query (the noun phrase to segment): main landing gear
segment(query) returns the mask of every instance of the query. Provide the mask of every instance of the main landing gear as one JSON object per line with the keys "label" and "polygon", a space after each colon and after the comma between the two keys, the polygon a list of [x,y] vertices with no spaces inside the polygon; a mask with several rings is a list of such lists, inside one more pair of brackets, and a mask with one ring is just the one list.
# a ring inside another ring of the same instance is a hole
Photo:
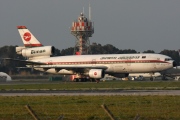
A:
{"label": "main landing gear", "polygon": [[77,82],[95,82],[99,83],[100,81],[100,79],[87,78],[74,78],[74,80],[72,81]]}
{"label": "main landing gear", "polygon": [[150,81],[154,81],[155,77],[150,77]]}

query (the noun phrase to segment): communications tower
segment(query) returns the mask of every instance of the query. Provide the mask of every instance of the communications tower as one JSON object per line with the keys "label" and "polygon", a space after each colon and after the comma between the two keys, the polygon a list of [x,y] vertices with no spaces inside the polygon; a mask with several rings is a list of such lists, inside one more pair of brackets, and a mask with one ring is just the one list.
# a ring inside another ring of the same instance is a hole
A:
{"label": "communications tower", "polygon": [[92,35],[94,32],[94,27],[92,21],[91,23],[90,6],[89,8],[89,19],[85,17],[84,13],[81,13],[77,20],[73,22],[72,21],[71,34],[73,35],[77,38],[76,39],[74,50],[74,54],[79,55],[87,54],[91,54],[90,45],[89,37],[92,37]]}

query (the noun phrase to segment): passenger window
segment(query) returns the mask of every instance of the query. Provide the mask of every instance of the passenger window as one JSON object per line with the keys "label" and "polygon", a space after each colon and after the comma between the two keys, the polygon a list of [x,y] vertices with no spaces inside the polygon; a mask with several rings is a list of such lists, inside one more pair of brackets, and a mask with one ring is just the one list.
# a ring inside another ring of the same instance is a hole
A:
{"label": "passenger window", "polygon": [[146,56],[142,56],[142,58],[146,58]]}

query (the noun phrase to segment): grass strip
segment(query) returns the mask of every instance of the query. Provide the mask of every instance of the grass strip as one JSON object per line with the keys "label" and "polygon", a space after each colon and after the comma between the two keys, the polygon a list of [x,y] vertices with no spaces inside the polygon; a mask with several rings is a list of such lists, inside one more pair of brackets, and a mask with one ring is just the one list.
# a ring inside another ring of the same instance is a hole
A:
{"label": "grass strip", "polygon": [[180,81],[142,81],[111,81],[107,82],[102,82],[98,83],[90,82],[83,82],[79,83],[75,82],[56,82],[38,83],[31,84],[27,83],[19,84],[18,82],[15,84],[6,84],[0,85],[0,90],[12,90],[21,89],[26,90],[24,89],[31,90],[29,89],[39,90],[37,89],[44,90],[42,89],[49,90],[79,90],[84,89],[88,90],[95,89],[132,89],[148,90],[152,89],[158,90],[156,89],[163,90],[179,90],[180,88]]}
{"label": "grass strip", "polygon": [[110,119],[101,107],[102,104],[106,104],[116,119],[127,120],[133,120],[137,114],[140,116],[139,120],[169,120],[169,119],[176,120],[180,120],[180,108],[179,110],[180,102],[180,96],[124,96],[120,96],[117,95],[113,96],[15,96],[11,97],[7,96],[0,96],[0,118],[6,120],[10,119],[17,120],[31,120],[32,118],[24,106],[29,104],[38,117],[42,120],[46,119],[47,120],[57,120],[61,116],[63,116],[63,120],[100,120],[98,119],[105,120]]}

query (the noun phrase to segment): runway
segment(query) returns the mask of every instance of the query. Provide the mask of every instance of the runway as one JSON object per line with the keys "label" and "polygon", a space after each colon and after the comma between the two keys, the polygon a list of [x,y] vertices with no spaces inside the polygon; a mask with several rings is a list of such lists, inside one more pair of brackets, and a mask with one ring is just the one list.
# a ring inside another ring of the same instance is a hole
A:
{"label": "runway", "polygon": [[78,96],[82,95],[83,96],[103,96],[120,95],[125,95],[130,96],[128,95],[138,96],[155,95],[174,95],[179,96],[180,94],[180,90],[10,90],[8,91],[0,91],[0,96]]}
{"label": "runway", "polygon": [[[27,86],[25,85],[46,85],[50,85],[50,87],[48,86],[39,88],[39,86],[33,87],[22,87],[18,86],[13,89],[13,87],[6,87],[9,89],[4,88],[0,90],[0,96],[77,96],[81,95],[86,96],[102,96],[121,95],[134,95],[138,96],[155,95],[174,95],[179,96],[180,92],[179,87],[176,86],[179,82],[175,82],[171,81],[169,82],[165,81],[160,83],[157,79],[157,81],[135,81],[129,82],[129,85],[125,84],[126,87],[120,85],[126,83],[123,81],[105,82],[99,83],[97,87],[96,84],[92,83],[83,83],[61,82],[41,81],[14,81],[1,83],[0,85],[4,86],[8,85],[12,86],[21,85]],[[142,84],[144,85],[135,86],[137,83]],[[172,83],[177,84],[175,85],[169,85]],[[60,85],[57,87],[58,86],[51,87],[54,85]],[[107,84],[110,84],[111,87],[107,86]],[[165,86],[166,90],[162,90]],[[121,86],[114,86],[118,84]],[[160,85],[159,86],[158,88],[156,84]],[[150,84],[153,86],[147,86]],[[75,85],[77,88],[73,87]],[[81,85],[80,87],[76,85]],[[134,89],[129,89],[129,88],[133,88]],[[169,89],[173,89],[174,90],[169,90]],[[63,89],[61,88],[63,85]],[[72,89],[68,89],[71,88],[72,86]],[[151,83],[156,83],[154,84]],[[145,86],[147,87],[142,87]]]}

